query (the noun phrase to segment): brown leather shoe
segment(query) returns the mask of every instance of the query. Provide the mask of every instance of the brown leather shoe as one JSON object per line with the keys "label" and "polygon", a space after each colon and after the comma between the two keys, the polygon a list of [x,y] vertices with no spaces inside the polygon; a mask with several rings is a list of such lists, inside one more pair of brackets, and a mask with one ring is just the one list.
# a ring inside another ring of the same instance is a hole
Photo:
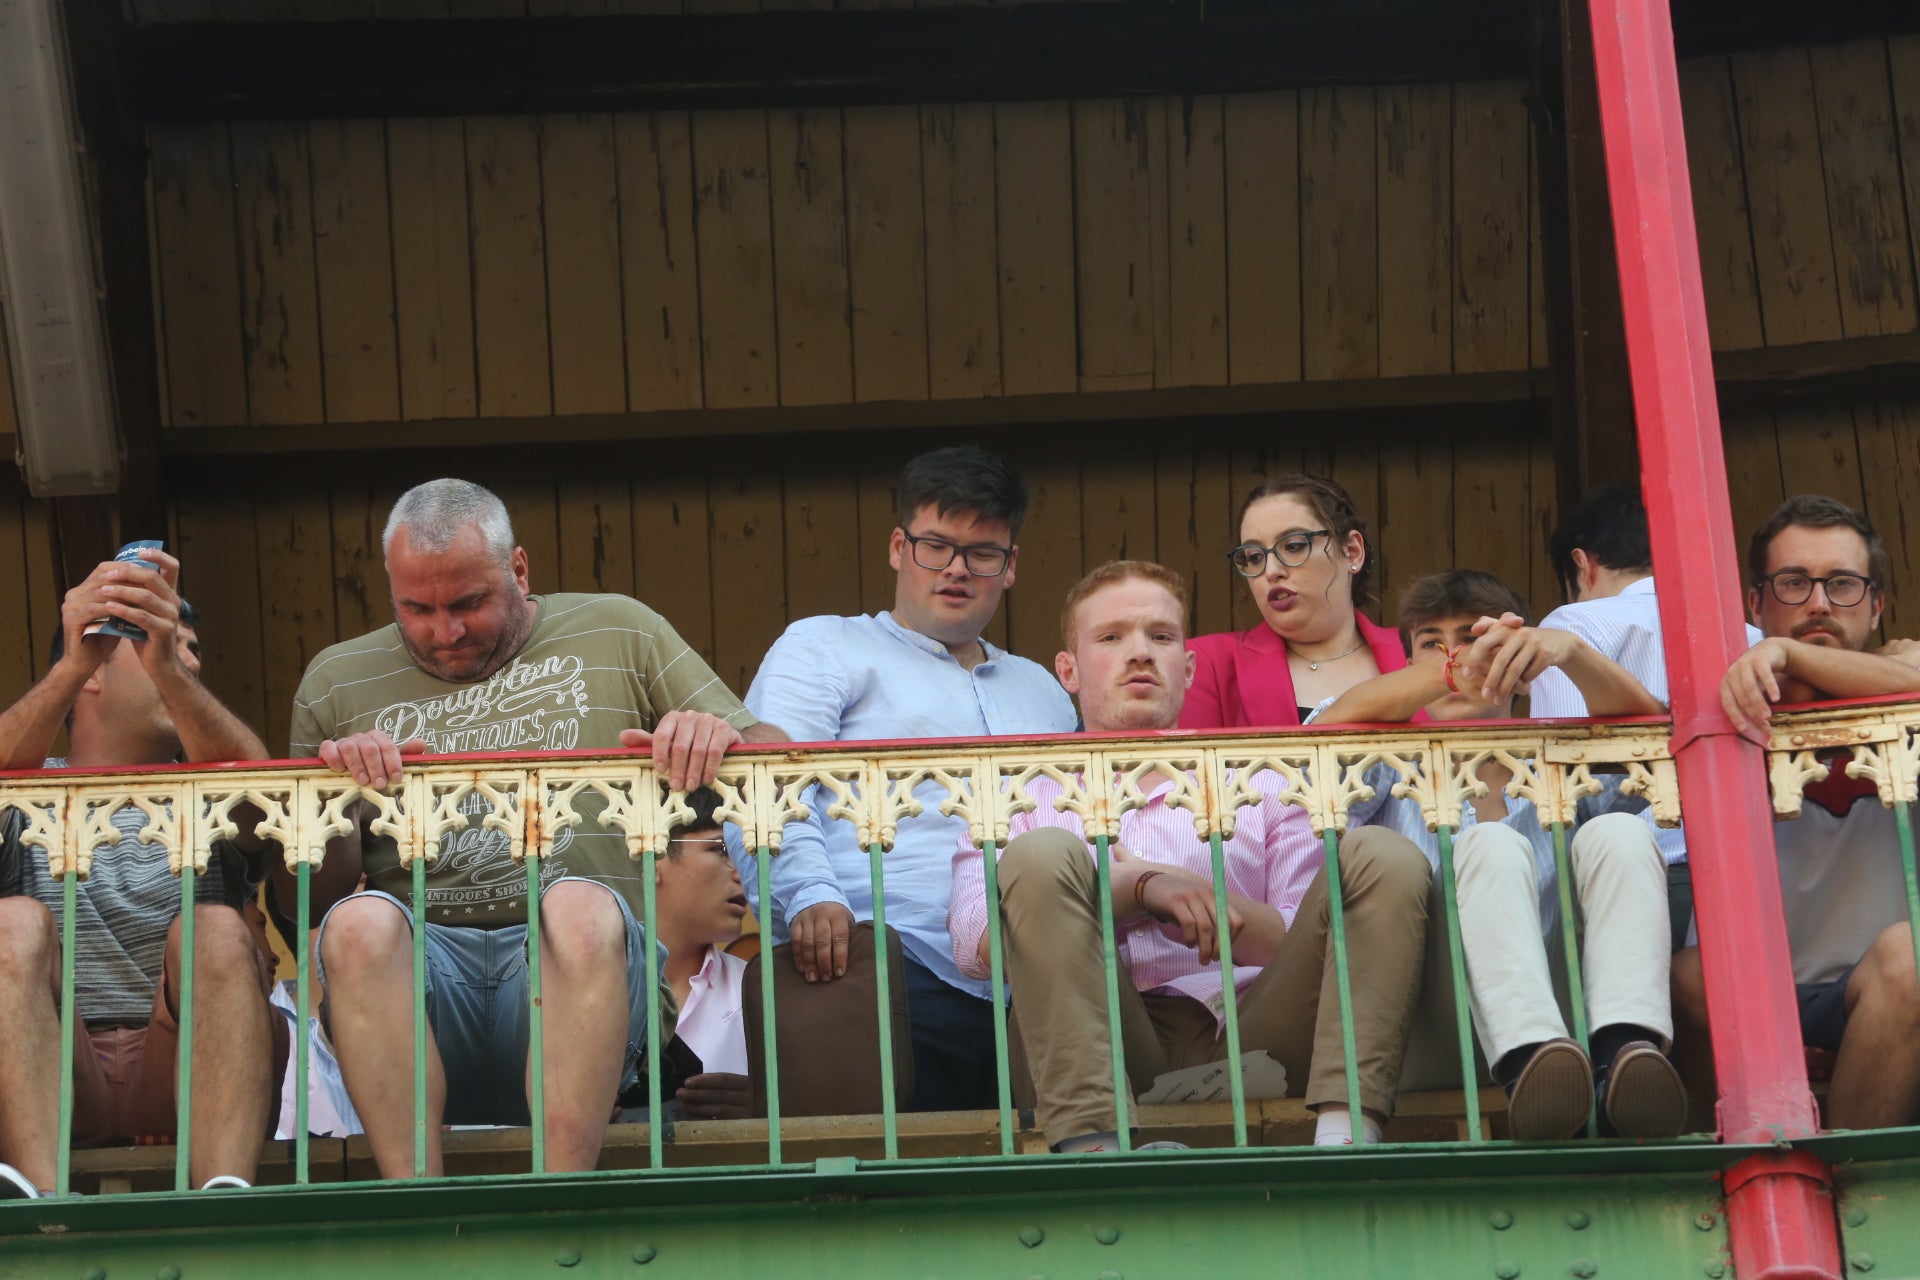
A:
{"label": "brown leather shoe", "polygon": [[1584,1129],[1595,1094],[1592,1065],[1578,1043],[1567,1037],[1544,1042],[1531,1056],[1509,1092],[1508,1125],[1512,1138],[1522,1141],[1551,1141],[1569,1139]]}
{"label": "brown leather shoe", "polygon": [[1655,1045],[1646,1041],[1634,1041],[1620,1048],[1608,1070],[1602,1097],[1602,1111],[1611,1130],[1620,1136],[1634,1138],[1671,1138],[1683,1132],[1689,1106],[1685,1086],[1675,1066]]}

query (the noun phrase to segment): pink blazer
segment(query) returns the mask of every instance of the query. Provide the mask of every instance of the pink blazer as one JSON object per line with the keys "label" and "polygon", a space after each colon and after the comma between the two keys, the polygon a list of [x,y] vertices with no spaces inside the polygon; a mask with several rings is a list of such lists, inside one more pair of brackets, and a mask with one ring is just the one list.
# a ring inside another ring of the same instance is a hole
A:
{"label": "pink blazer", "polygon": [[[1300,725],[1300,716],[1283,640],[1262,621],[1245,632],[1204,635],[1187,640],[1187,648],[1197,655],[1196,677],[1186,696],[1178,726],[1200,730]],[[1377,625],[1363,614],[1356,614],[1356,625],[1382,673],[1404,668],[1409,663],[1397,630]]]}

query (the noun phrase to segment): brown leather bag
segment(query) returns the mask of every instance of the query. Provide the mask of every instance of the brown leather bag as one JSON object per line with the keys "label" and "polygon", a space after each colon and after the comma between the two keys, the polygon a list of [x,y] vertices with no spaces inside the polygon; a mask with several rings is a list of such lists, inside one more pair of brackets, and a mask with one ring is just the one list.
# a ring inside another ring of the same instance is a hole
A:
{"label": "brown leather bag", "polygon": [[[792,963],[790,943],[772,949],[775,994],[782,1117],[879,1114],[882,1110],[874,934],[871,922],[857,923],[850,938],[848,972],[832,982],[809,984]],[[913,1096],[914,1074],[904,962],[899,936],[888,929],[887,954],[896,1107],[904,1111]],[[761,965],[770,961],[765,951],[750,960],[743,978],[743,1008],[755,1117],[767,1115]]]}

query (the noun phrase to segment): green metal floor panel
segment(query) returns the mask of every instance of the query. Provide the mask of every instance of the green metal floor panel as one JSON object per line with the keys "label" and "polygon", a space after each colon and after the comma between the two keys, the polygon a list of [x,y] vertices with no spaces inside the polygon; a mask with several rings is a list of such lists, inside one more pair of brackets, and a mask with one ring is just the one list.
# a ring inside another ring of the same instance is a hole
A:
{"label": "green metal floor panel", "polygon": [[1794,1144],[1833,1163],[1842,1248],[1848,1275],[1863,1280],[1920,1280],[1920,1129],[1905,1128],[1864,1133],[1838,1133]]}
{"label": "green metal floor panel", "polygon": [[[132,1198],[96,1198],[66,1224],[47,1207],[6,1206],[1,1218],[0,1280],[305,1280],[309,1277],[396,1280],[616,1277],[650,1280],[913,1278],[917,1280],[1190,1280],[1195,1277],[1393,1277],[1414,1280],[1518,1280],[1537,1277],[1710,1277],[1727,1275],[1716,1172],[1728,1152],[1638,1151],[1640,1169],[1609,1169],[1603,1152],[1560,1152],[1558,1174],[1540,1168],[1537,1152],[1434,1153],[1434,1157],[1132,1159],[1122,1168],[1030,1160],[994,1167],[733,1173],[696,1179],[570,1178]],[[21,1234],[25,1210],[56,1231]]]}

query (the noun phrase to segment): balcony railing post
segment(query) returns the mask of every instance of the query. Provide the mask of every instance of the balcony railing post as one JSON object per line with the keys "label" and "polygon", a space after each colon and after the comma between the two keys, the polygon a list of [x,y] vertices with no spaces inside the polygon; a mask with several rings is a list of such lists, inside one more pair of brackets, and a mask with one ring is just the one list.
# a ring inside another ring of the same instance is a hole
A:
{"label": "balcony railing post", "polygon": [[310,1018],[311,996],[311,864],[303,858],[296,867],[296,918],[295,937],[298,954],[296,958],[296,1022],[294,1040],[295,1106],[295,1180],[297,1185],[307,1185],[310,1180],[309,1068],[311,1044]]}
{"label": "balcony railing post", "polygon": [[[776,1167],[783,1163],[776,1012],[776,993],[773,967],[777,959],[769,936],[764,936],[760,960],[763,1054],[767,1107],[768,1163]],[[763,827],[763,842],[759,843],[755,853],[758,900],[765,920],[770,920],[772,913],[771,871],[773,854],[765,839]]]}
{"label": "balcony railing post", "polygon": [[[1575,887],[1572,881],[1566,824],[1560,820],[1551,823],[1560,923],[1560,934],[1567,977],[1573,1036],[1584,1052],[1591,1052],[1582,968],[1578,950]],[[1588,1136],[1597,1134],[1597,1108],[1589,1105]]]}
{"label": "balcony railing post", "polygon": [[181,972],[178,1008],[178,1046],[175,1190],[190,1190],[190,1159],[193,1106],[193,1066],[196,953],[195,938],[195,894],[196,870],[193,857],[183,858],[180,876],[181,919]]}
{"label": "balcony railing post", "polygon": [[1223,838],[1216,828],[1209,837],[1211,864],[1215,893],[1216,930],[1222,986],[1222,1016],[1227,1055],[1234,1144],[1237,1149],[1248,1145],[1245,1105],[1245,1092],[1232,935]]}
{"label": "balcony railing post", "polygon": [[541,945],[541,860],[539,848],[530,845],[525,849],[524,868],[527,915],[525,935],[526,961],[528,973],[529,1036],[528,1098],[531,1129],[530,1143],[531,1170],[537,1174],[546,1172],[545,1043]]}
{"label": "balcony railing post", "polygon": [[1452,826],[1443,823],[1436,828],[1443,908],[1448,950],[1449,970],[1465,1112],[1465,1124],[1472,1141],[1484,1140],[1479,1103],[1479,1077],[1477,1072],[1464,948],[1459,915],[1458,892]]}
{"label": "balcony railing post", "polygon": [[1015,1142],[1009,1055],[1004,947],[997,867],[997,842],[989,836],[983,843],[984,894],[988,912],[987,935],[992,995],[996,1074],[996,1092],[999,1110],[999,1143],[1002,1156],[1014,1154]]}
{"label": "balcony railing post", "polygon": [[73,1078],[76,1026],[78,1017],[75,1005],[76,995],[77,894],[78,874],[73,853],[74,833],[69,830],[66,863],[60,879],[62,892],[59,1117],[55,1193],[62,1198],[70,1194],[72,1135],[75,1099]]}

